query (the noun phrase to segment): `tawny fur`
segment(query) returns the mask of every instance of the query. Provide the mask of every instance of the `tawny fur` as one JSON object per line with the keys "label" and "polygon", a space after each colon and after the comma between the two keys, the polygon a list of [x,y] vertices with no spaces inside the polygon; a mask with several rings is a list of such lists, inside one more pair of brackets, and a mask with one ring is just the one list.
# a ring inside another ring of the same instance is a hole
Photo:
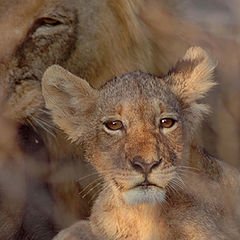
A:
{"label": "tawny fur", "polygon": [[[103,189],[94,204],[89,221],[81,221],[59,233],[55,240],[131,239],[152,240],[200,240],[223,240],[239,238],[239,212],[237,204],[239,200],[239,172],[210,156],[200,147],[194,143],[194,134],[204,115],[208,113],[208,107],[198,102],[209,90],[214,85],[213,72],[215,65],[204,50],[198,47],[193,47],[188,50],[184,56],[168,74],[163,78],[140,71],[131,72],[111,80],[98,90],[94,89],[84,80],[75,76],[58,66],[52,66],[45,73],[42,80],[43,92],[47,107],[52,111],[54,120],[65,133],[74,141],[82,142],[85,148],[85,156],[103,178]],[[135,159],[148,166],[154,162],[154,167],[146,174],[134,164]],[[112,130],[107,127],[108,121],[121,121],[122,127],[117,130]],[[166,118],[174,119],[176,123],[169,127],[163,127],[159,121]],[[147,181],[149,185],[142,185]]]}
{"label": "tawny fur", "polygon": [[[136,69],[159,74],[164,70],[158,62],[152,42],[146,36],[146,29],[143,23],[138,18],[139,10],[144,1],[122,0],[117,1],[113,0],[49,0],[12,0],[8,1],[2,0],[0,8],[0,29],[1,33],[0,42],[0,74],[1,84],[4,91],[4,108],[3,112],[6,117],[16,120],[22,124],[32,126],[43,139],[49,153],[51,175],[49,180],[55,201],[55,220],[60,227],[68,225],[79,218],[86,215],[87,204],[78,195],[79,189],[78,178],[87,172],[85,165],[76,159],[82,159],[82,149],[70,144],[52,122],[51,117],[45,108],[41,92],[41,80],[43,72],[52,64],[59,64],[75,74],[84,78],[94,86],[98,88],[111,78]],[[57,25],[48,25],[43,22],[48,18],[58,21]],[[60,220],[62,215],[66,216],[64,221]]]}

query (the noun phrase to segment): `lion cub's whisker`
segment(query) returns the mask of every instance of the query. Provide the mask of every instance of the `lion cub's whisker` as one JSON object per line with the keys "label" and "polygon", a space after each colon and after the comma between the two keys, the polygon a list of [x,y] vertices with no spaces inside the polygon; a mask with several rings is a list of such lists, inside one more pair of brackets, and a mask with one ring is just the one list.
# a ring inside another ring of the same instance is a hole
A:
{"label": "lion cub's whisker", "polygon": [[96,178],[96,179],[92,181],[83,188],[78,194],[81,195],[82,194],[90,188],[88,187],[92,187],[90,186],[97,184],[95,183],[99,183],[99,181],[103,181],[103,179],[99,177],[100,178]]}
{"label": "lion cub's whisker", "polygon": [[84,198],[89,194],[95,189],[103,184],[104,183],[100,182],[98,183],[87,191],[86,193],[82,195],[82,198]]}
{"label": "lion cub's whisker", "polygon": [[98,176],[101,178],[103,178],[103,175],[108,174],[108,175],[110,174],[114,174],[113,170],[104,170],[106,171],[101,171],[92,173],[85,176],[81,177],[76,180],[78,182],[84,180],[85,180],[91,177]]}

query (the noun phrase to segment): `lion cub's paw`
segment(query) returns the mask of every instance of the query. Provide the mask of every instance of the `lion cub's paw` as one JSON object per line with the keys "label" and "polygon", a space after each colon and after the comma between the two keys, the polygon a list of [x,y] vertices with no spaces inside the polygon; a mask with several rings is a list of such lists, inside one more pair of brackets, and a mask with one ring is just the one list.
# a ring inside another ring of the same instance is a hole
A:
{"label": "lion cub's paw", "polygon": [[92,240],[96,239],[92,233],[89,221],[80,221],[70,227],[63,230],[55,237],[54,238],[53,240]]}

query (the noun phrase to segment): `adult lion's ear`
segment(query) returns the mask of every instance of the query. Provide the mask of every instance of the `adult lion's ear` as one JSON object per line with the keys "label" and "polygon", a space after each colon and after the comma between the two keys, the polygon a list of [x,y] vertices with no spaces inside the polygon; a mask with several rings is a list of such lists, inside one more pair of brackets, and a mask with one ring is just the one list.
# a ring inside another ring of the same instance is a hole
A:
{"label": "adult lion's ear", "polygon": [[53,117],[54,122],[66,133],[67,133],[72,140],[77,140],[84,132],[84,126],[86,125],[87,119],[89,115],[93,110],[95,105],[98,93],[97,91],[91,87],[87,81],[72,74],[58,65],[53,65],[46,70],[43,76],[42,81],[42,90],[43,96],[45,100],[47,108],[52,111]]}
{"label": "adult lion's ear", "polygon": [[182,102],[186,104],[190,104],[197,100],[203,98],[210,88],[211,88],[216,84],[213,80],[213,75],[216,65],[209,56],[206,51],[199,47],[190,47],[187,51],[183,58],[179,60],[173,69],[169,73],[167,77],[166,75],[167,80],[170,84],[172,90],[178,97]]}

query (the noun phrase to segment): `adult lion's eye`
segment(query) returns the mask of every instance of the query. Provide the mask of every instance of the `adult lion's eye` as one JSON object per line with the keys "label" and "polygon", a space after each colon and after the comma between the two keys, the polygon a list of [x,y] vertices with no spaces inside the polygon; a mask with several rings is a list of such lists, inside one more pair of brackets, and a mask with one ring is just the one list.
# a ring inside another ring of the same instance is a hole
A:
{"label": "adult lion's eye", "polygon": [[123,128],[123,124],[120,120],[116,120],[114,121],[108,121],[103,124],[106,126],[107,130],[108,129],[113,131],[120,130]]}
{"label": "adult lion's eye", "polygon": [[176,120],[169,118],[164,118],[160,120],[160,128],[170,128],[175,124]]}
{"label": "adult lion's eye", "polygon": [[51,18],[42,18],[40,21],[40,25],[49,26],[47,27],[54,26],[62,24],[61,22],[55,19]]}

